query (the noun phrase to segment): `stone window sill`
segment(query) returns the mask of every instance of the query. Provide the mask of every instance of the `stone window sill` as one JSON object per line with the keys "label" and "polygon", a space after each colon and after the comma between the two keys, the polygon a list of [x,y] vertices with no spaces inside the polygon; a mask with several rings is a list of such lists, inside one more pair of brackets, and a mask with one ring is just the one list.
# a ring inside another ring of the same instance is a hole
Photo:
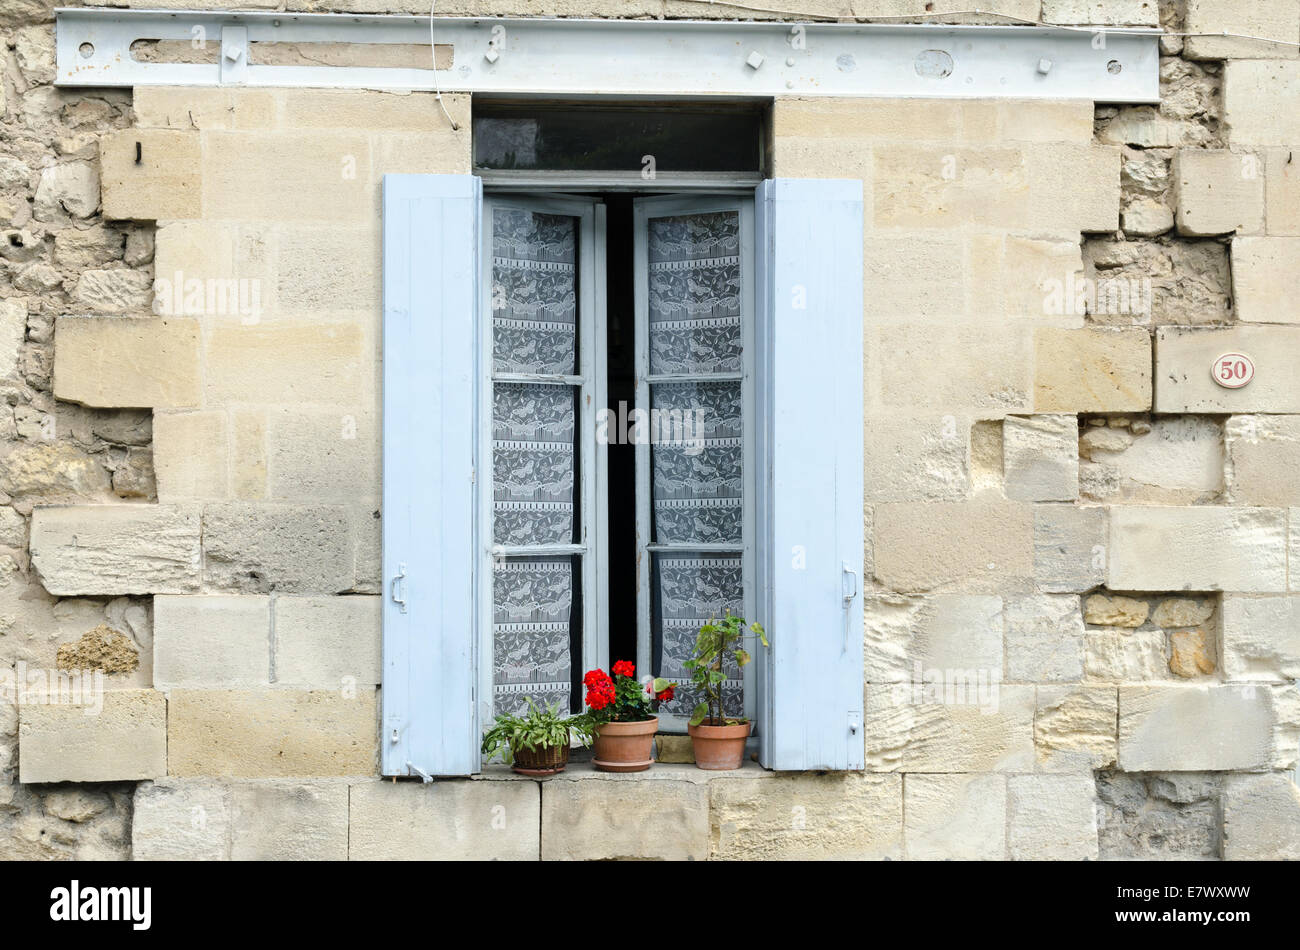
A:
{"label": "stone window sill", "polygon": [[522,781],[545,782],[620,781],[671,781],[701,783],[732,777],[755,778],[777,775],[752,761],[746,760],[739,769],[728,771],[712,771],[700,769],[693,764],[657,763],[645,771],[628,773],[616,773],[597,771],[589,761],[570,762],[564,771],[548,777],[536,777],[517,774],[508,767],[497,763],[485,767],[481,773],[472,777],[475,781]]}

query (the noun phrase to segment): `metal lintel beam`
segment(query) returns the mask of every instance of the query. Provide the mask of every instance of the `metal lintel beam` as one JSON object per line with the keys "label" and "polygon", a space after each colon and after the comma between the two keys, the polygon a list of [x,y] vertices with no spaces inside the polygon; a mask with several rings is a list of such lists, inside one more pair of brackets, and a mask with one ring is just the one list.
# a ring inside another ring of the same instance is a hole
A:
{"label": "metal lintel beam", "polygon": [[[438,17],[433,24],[436,43],[453,47],[452,67],[436,71],[442,91],[554,96],[612,95],[769,97],[782,95],[959,98],[1081,98],[1107,103],[1158,103],[1158,30],[1131,29],[823,23]],[[406,89],[434,89],[432,68],[258,64],[258,43],[400,44],[429,46],[429,18],[412,16],[61,9],[57,11],[57,85],[65,86],[208,85]],[[200,49],[212,43],[220,53],[208,62],[137,61],[130,50],[137,40],[181,41]]]}

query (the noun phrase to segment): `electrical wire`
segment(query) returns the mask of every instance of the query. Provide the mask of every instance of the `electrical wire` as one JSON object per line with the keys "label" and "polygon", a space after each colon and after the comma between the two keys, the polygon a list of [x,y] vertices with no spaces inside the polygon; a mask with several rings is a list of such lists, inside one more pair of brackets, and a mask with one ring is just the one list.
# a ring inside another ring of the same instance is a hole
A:
{"label": "electrical wire", "polygon": [[434,36],[434,23],[436,0],[430,0],[431,4],[430,9],[429,26],[431,53],[431,62],[436,100],[453,131],[459,131],[460,126],[450,115],[442,98],[437,72],[436,53],[436,48]]}

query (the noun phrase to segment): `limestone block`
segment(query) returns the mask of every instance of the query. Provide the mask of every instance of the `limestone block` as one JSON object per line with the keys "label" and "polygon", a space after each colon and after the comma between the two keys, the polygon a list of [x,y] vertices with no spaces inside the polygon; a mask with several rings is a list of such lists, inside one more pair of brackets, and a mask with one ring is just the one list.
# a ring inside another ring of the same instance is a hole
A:
{"label": "limestone block", "polygon": [[103,178],[104,212],[106,218],[144,220],[199,218],[203,215],[202,192],[200,176],[200,132],[192,130],[136,129],[105,133],[100,139],[100,158]]}
{"label": "limestone block", "polygon": [[139,86],[134,91],[132,104],[137,128],[204,129],[224,128],[241,129],[271,128],[275,125],[278,103],[284,90],[250,89],[226,87]]}
{"label": "limestone block", "polygon": [[33,511],[30,544],[32,564],[46,589],[53,595],[183,593],[199,589],[199,519],[197,511],[167,506],[145,505],[87,505],[37,508]]}
{"label": "limestone block", "polygon": [[1289,589],[1293,591],[1300,591],[1300,507],[1290,507],[1288,511],[1288,543]]}
{"label": "limestone block", "polygon": [[15,299],[0,301],[0,377],[13,377],[18,370],[20,351],[25,338],[27,326],[27,303],[23,300]]}
{"label": "limestone block", "polygon": [[378,502],[380,495],[380,428],[374,411],[353,407],[307,410],[294,407],[272,410],[268,419],[268,490],[270,499],[294,502],[358,503]]}
{"label": "limestone block", "polygon": [[[541,805],[541,856],[543,860],[608,860],[632,858],[643,860],[706,860],[710,850],[709,788],[706,782],[663,777],[663,771],[599,778],[563,773],[543,786]],[[649,781],[645,776],[653,774],[658,777]]]}
{"label": "limestone block", "polygon": [[74,161],[61,164],[48,166],[42,170],[33,206],[34,215],[38,221],[56,221],[65,214],[77,218],[87,218],[93,216],[100,204],[100,177],[94,165],[86,161]]}
{"label": "limestone block", "polygon": [[[1266,151],[1265,165],[1266,231],[1270,236],[1300,236],[1300,169],[1295,164],[1293,148],[1271,148]],[[1290,319],[1282,322],[1297,322],[1292,314]],[[1289,259],[1290,249],[1283,257]]]}
{"label": "limestone block", "polygon": [[1223,857],[1228,860],[1270,861],[1300,859],[1300,790],[1289,773],[1268,773],[1259,775],[1225,775],[1223,801],[1224,839]]}
{"label": "limestone block", "polygon": [[1274,743],[1273,732],[1278,712],[1268,689],[1237,685],[1135,685],[1119,687],[1119,767],[1126,771],[1246,770],[1272,767]]}
{"label": "limestone block", "polygon": [[1043,328],[1034,333],[1035,351],[1034,406],[1037,412],[1108,412],[1141,411],[1151,408],[1151,372],[1150,341],[1146,331],[1140,328],[1111,329],[1107,328],[1069,329]]}
{"label": "limestone block", "polygon": [[933,326],[885,326],[878,330],[878,342],[868,341],[868,380],[874,371],[879,377],[879,404],[886,408],[922,410],[943,414],[963,410],[978,410],[981,418],[994,418],[1009,413],[1030,411],[1033,368],[1029,333],[1003,329],[994,334],[978,327],[949,327],[937,334]]}
{"label": "limestone block", "polygon": [[1149,605],[1144,601],[1122,596],[1109,596],[1095,593],[1084,600],[1084,619],[1087,624],[1131,628],[1141,627],[1147,619],[1150,611]]}
{"label": "limestone block", "polygon": [[1006,860],[1006,776],[992,774],[908,774],[903,778],[906,846],[906,857],[910,860]]}
{"label": "limestone block", "polygon": [[1166,637],[1162,630],[1138,630],[1132,631],[1111,629],[1102,631],[1088,630],[1084,636],[1084,671],[1086,680],[1110,682],[1136,682],[1169,679]]}
{"label": "limestone block", "polygon": [[215,589],[247,593],[341,593],[353,587],[354,554],[350,520],[346,509],[328,506],[300,506],[232,502],[208,504],[203,511],[203,554],[205,583]]}
{"label": "limestone block", "polygon": [[1008,840],[1011,857],[1017,860],[1094,860],[1098,858],[1097,803],[1095,783],[1091,774],[1081,775],[1016,775],[1008,778]]}
{"label": "limestone block", "polygon": [[146,689],[104,690],[99,697],[103,706],[96,714],[97,701],[87,705],[22,703],[19,708],[19,781],[26,783],[126,781],[155,778],[167,772],[167,702],[162,693]]}
{"label": "limestone block", "polygon": [[1033,541],[1034,549],[1034,576],[1040,589],[1049,592],[1085,591],[1104,583],[1109,520],[1106,509],[1098,507],[1080,507],[1065,505],[1036,505],[1034,509]]}
{"label": "limestone block", "polygon": [[1035,749],[1039,771],[1076,773],[1114,767],[1117,756],[1117,722],[1118,696],[1115,687],[1097,686],[1044,686],[1037,687],[1034,726]]}
{"label": "limestone block", "polygon": [[1008,598],[1005,606],[1007,679],[1013,682],[1054,682],[1079,680],[1083,673],[1083,641],[1084,627],[1079,597],[1072,594],[1037,594],[1028,596]]}
{"label": "limestone block", "polygon": [[541,783],[518,781],[439,780],[432,783],[375,781],[359,782],[351,787],[350,818],[351,860],[538,860],[540,853]]}
{"label": "limestone block", "polygon": [[1018,501],[1073,501],[1078,495],[1078,421],[1075,415],[1037,415],[1027,417],[1009,416],[1004,419],[1003,432],[1005,489],[1007,498]]}
{"label": "limestone block", "polygon": [[141,783],[135,790],[131,834],[133,859],[140,861],[171,860],[227,860],[230,856],[231,817],[227,786],[206,780],[182,780],[162,778],[154,782]]}
{"label": "limestone block", "polygon": [[283,777],[374,775],[377,761],[377,736],[376,697],[374,689],[359,689],[351,696],[338,692],[317,692],[286,689],[236,690],[176,689],[171,690],[167,721],[168,774],[180,777],[212,776]]}
{"label": "limestone block", "polygon": [[372,596],[323,597],[277,596],[274,605],[276,683],[311,688],[341,688],[349,683],[360,686],[378,686],[381,681],[381,598]]}
{"label": "limestone block", "polygon": [[1033,571],[1032,509],[1029,505],[988,500],[961,503],[935,504],[917,503],[879,504],[874,508],[874,539],[875,577],[888,588],[901,592],[919,592],[958,582],[973,593],[994,593],[1018,579],[1031,578]]}
{"label": "limestone block", "polygon": [[[1224,413],[1300,413],[1300,389],[1294,385],[1294,368],[1300,360],[1300,327],[1240,325],[1228,328],[1159,327],[1156,332],[1156,377],[1155,410],[1167,413],[1203,412]],[[1226,389],[1214,382],[1211,373],[1215,361],[1224,353],[1243,352],[1254,362],[1256,368],[1254,380],[1240,389]]]}
{"label": "limestone block", "polygon": [[1266,597],[1229,594],[1223,597],[1223,658],[1225,675],[1233,681],[1252,680],[1287,680],[1300,679],[1300,595]]}
{"label": "limestone block", "polygon": [[158,688],[185,687],[247,687],[268,685],[270,669],[270,601],[265,596],[189,596],[157,595],[154,599],[154,682]]}
{"label": "limestone block", "polygon": [[1223,426],[1218,420],[1199,417],[1155,418],[1142,427],[1148,431],[1131,435],[1126,428],[1090,427],[1079,440],[1079,452],[1089,460],[1080,466],[1081,490],[1089,499],[1105,502],[1164,504],[1196,504],[1216,501],[1223,488],[1224,465]]}
{"label": "limestone block", "polygon": [[[1223,114],[1229,143],[1235,147],[1282,146],[1293,147],[1300,135],[1300,62],[1275,59],[1265,60],[1234,59],[1225,64],[1223,87]],[[1269,45],[1261,44],[1259,48],[1266,49]]]}
{"label": "limestone block", "polygon": [[1032,769],[1034,761],[1033,733],[1034,693],[1033,686],[1008,686],[957,671],[958,675],[937,683],[868,684],[866,692],[867,706],[865,717],[867,771],[875,772],[1002,772]]}
{"label": "limestone block", "polygon": [[212,330],[205,343],[206,376],[205,397],[209,405],[257,402],[295,404],[357,405],[373,383],[373,356],[366,350],[360,325],[331,324],[218,326]]}
{"label": "limestone block", "polygon": [[881,143],[873,147],[873,221],[875,228],[946,228],[966,226],[1029,228],[1030,190],[1024,155],[1018,148],[999,146],[969,148],[935,145]]}
{"label": "limestone block", "polygon": [[[1292,2],[1242,3],[1237,0],[1187,0],[1185,28],[1190,33],[1213,34],[1230,33],[1238,36],[1190,36],[1185,39],[1184,56],[1196,60],[1245,59],[1295,59],[1300,53],[1296,46],[1300,28],[1300,6]],[[1276,39],[1279,43],[1269,43],[1268,39]],[[1264,39],[1248,39],[1243,37],[1259,37]]]}
{"label": "limestone block", "polygon": [[1228,496],[1234,504],[1247,505],[1286,506],[1300,504],[1300,481],[1294,477],[1300,469],[1300,416],[1258,414],[1229,417],[1224,428],[1226,453],[1225,478]]}
{"label": "limestone block", "polygon": [[1158,5],[1154,0],[1043,0],[1043,22],[1057,24],[1123,26],[1159,26]]}
{"label": "limestone block", "polygon": [[1179,234],[1191,236],[1210,236],[1230,233],[1257,234],[1263,231],[1264,207],[1264,178],[1258,157],[1252,154],[1238,154],[1227,150],[1183,149],[1178,152],[1173,165],[1174,190],[1176,202],[1176,222]]}
{"label": "limestone block", "polygon": [[151,305],[152,281],[146,272],[122,268],[85,269],[79,273],[71,294],[72,301],[84,310],[116,316],[126,313],[148,311]]}
{"label": "limestone block", "polygon": [[233,784],[230,791],[231,823],[231,859],[236,860],[300,861],[305,860],[347,861],[349,852],[349,787],[344,781],[323,782],[246,782]]}
{"label": "limestone block", "polygon": [[153,424],[153,458],[157,481],[157,494],[160,503],[218,500],[227,498],[229,493],[228,455],[228,426],[226,413],[220,411],[174,412],[155,412]]}
{"label": "limestone block", "polygon": [[111,486],[109,472],[103,467],[102,459],[66,442],[20,443],[0,463],[0,489],[12,497],[44,502],[65,500],[70,501],[107,500]]}
{"label": "limestone block", "polygon": [[904,597],[885,595],[867,597],[865,605],[865,669],[867,682],[890,682],[911,681],[915,676],[918,663],[922,672],[934,669],[980,669],[1002,675],[1003,657],[1002,626],[1002,598],[995,596],[946,594],[928,598]]}
{"label": "limestone block", "polygon": [[739,773],[708,782],[711,830],[710,858],[726,860],[872,860],[901,858],[903,835],[902,776],[852,773],[751,775]]}
{"label": "limestone block", "polygon": [[1298,274],[1300,270],[1300,237],[1234,237],[1231,252],[1235,312],[1238,320],[1251,323],[1300,323],[1300,309],[1294,305]]}
{"label": "limestone block", "polygon": [[[888,236],[869,230],[864,234],[864,317],[869,323],[908,322],[920,323],[953,318],[967,312],[966,288],[970,285],[967,242],[959,235],[920,229],[903,232],[890,231]],[[945,280],[928,280],[926,276],[937,270],[950,276]]]}
{"label": "limestone block", "polygon": [[1112,590],[1153,591],[1182,589],[1251,592],[1285,591],[1286,582],[1285,511],[1265,508],[1115,506],[1111,508],[1109,586]]}
{"label": "limestone block", "polygon": [[195,405],[199,398],[199,337],[197,321],[186,319],[166,319],[123,317],[59,317],[56,321],[56,344],[54,362],[54,390],[57,398],[96,407],[138,407],[175,408]]}

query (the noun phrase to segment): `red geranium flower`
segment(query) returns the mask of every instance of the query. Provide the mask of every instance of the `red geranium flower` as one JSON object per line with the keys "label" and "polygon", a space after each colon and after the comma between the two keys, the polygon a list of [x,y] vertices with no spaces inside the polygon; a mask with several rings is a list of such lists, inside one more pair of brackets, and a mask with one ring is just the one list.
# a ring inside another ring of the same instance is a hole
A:
{"label": "red geranium flower", "polygon": [[633,677],[635,673],[635,664],[629,661],[617,661],[612,667],[612,672],[617,675]]}
{"label": "red geranium flower", "polygon": [[660,701],[669,701],[673,699],[675,687],[670,685],[656,695],[656,699]]}

